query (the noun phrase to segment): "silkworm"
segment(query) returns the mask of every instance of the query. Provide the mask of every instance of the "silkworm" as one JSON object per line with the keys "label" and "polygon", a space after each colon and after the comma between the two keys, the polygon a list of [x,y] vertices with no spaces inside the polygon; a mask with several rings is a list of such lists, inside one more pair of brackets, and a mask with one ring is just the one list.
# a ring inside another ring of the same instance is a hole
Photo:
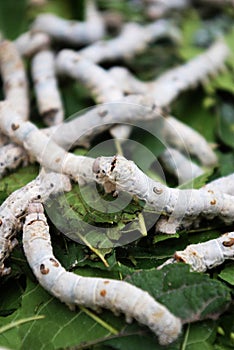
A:
{"label": "silkworm", "polygon": [[14,43],[18,51],[21,56],[30,57],[36,53],[37,52],[50,46],[50,37],[45,33],[33,33],[29,31],[20,35],[17,39],[14,40]]}
{"label": "silkworm", "polygon": [[55,73],[55,60],[53,52],[49,50],[43,50],[34,55],[32,62],[32,74],[39,113],[43,116],[44,120],[47,125],[53,125],[60,124],[64,118],[64,113],[60,93],[59,93],[57,81]]}
{"label": "silkworm", "polygon": [[177,10],[177,11],[182,10],[190,6],[192,1],[188,0],[172,0],[168,1],[162,0],[144,0],[143,2],[145,6],[145,10],[149,18],[154,19],[162,17],[168,13]]}
{"label": "silkworm", "polygon": [[159,20],[154,23],[150,24],[144,26],[136,23],[129,23],[125,24],[120,34],[115,38],[108,40],[96,41],[98,42],[94,43],[79,51],[79,54],[95,63],[99,63],[103,61],[107,61],[119,59],[123,59],[130,58],[136,54],[146,49],[148,45],[152,42],[162,38],[168,37],[173,40],[178,41],[180,37],[179,31],[170,21],[166,20]]}
{"label": "silkworm", "polygon": [[211,269],[222,264],[226,260],[234,260],[234,232],[229,232],[216,239],[209,240],[205,242],[201,243],[188,245],[184,250],[180,251],[176,251],[173,258],[167,260],[165,263],[157,268],[160,269],[167,264],[179,262],[183,262],[190,265],[190,271],[204,272],[208,269]]}
{"label": "silkworm", "polygon": [[22,227],[22,223],[20,220],[30,202],[34,200],[40,200],[42,202],[46,201],[52,194],[56,194],[65,191],[70,191],[71,187],[70,182],[68,177],[64,175],[50,172],[41,171],[41,172],[37,178],[18,190],[13,192],[3,203],[0,207],[0,276],[9,273],[10,269],[4,267],[4,261],[9,255],[15,244],[15,240],[11,240]]}
{"label": "silkworm", "polygon": [[170,69],[154,80],[147,82],[142,82],[133,76],[124,68],[118,68],[117,71],[114,67],[109,73],[114,77],[116,82],[123,90],[123,92],[130,93],[146,93],[155,97],[155,103],[159,106],[165,106],[170,105],[175,98],[182,92],[192,87],[196,86],[199,82],[203,82],[210,76],[216,75],[218,71],[223,69],[225,61],[230,53],[229,49],[222,38],[221,38],[215,42],[203,53],[195,57],[184,64],[172,69]]}
{"label": "silkworm", "polygon": [[155,212],[163,215],[164,221],[157,224],[156,229],[161,232],[171,234],[175,233],[178,228],[187,228],[193,225],[195,220],[199,219],[203,216],[207,219],[212,219],[217,216],[227,224],[233,223],[234,213],[234,197],[216,190],[205,189],[206,187],[199,189],[186,189],[170,188],[158,182],[153,180],[146,175],[138,168],[134,162],[130,161],[123,157],[119,156],[113,157],[98,157],[93,164],[93,170],[96,175],[96,181],[104,185],[105,190],[110,192],[119,190],[127,192],[145,201],[147,206],[154,209]]}
{"label": "silkworm", "polygon": [[82,45],[91,43],[96,41],[100,39],[104,36],[105,32],[104,23],[103,19],[101,15],[97,10],[95,6],[93,1],[86,1],[86,21],[82,22],[70,20],[63,19],[53,14],[42,14],[38,16],[32,25],[32,32],[42,32],[48,34],[53,40],[60,41],[74,45]]}
{"label": "silkworm", "polygon": [[168,148],[160,155],[159,159],[164,168],[178,179],[179,183],[183,183],[193,179],[200,175],[204,173],[203,169],[193,162],[180,152],[178,150],[170,148]]}
{"label": "silkworm", "polygon": [[109,102],[119,100],[123,97],[123,93],[116,84],[115,82],[103,68],[97,65],[91,61],[83,57],[74,51],[70,50],[61,50],[57,56],[56,61],[56,69],[59,74],[65,74],[69,76],[82,82],[90,91],[93,95],[97,103]]}
{"label": "silkworm", "polygon": [[25,166],[28,162],[27,161],[28,159],[27,154],[23,148],[17,145],[10,143],[0,148],[0,178],[9,170],[16,169],[20,164],[24,163]]}
{"label": "silkworm", "polygon": [[25,254],[29,264],[40,284],[51,294],[63,302],[69,305],[80,305],[92,308],[106,308],[116,312],[120,312],[125,314],[128,321],[134,317],[138,322],[148,326],[158,337],[160,344],[165,345],[169,344],[177,338],[181,330],[181,321],[170,312],[167,308],[156,301],[146,292],[126,282],[110,279],[87,277],[83,277],[65,270],[54,256],[51,244],[48,225],[43,210],[43,206],[39,203],[31,203],[28,208],[28,212],[23,229],[23,245]]}
{"label": "silkworm", "polygon": [[91,158],[81,156],[77,156],[71,153],[67,152],[48,137],[32,123],[28,121],[26,122],[22,121],[21,117],[13,110],[11,105],[6,101],[0,103],[0,129],[11,138],[11,139],[25,148],[29,155],[36,159],[39,163],[46,168],[56,172],[60,172],[68,175],[73,178],[73,180],[81,183],[93,179],[92,169],[93,159]]}
{"label": "silkworm", "polygon": [[29,112],[29,102],[27,84],[27,79],[23,63],[20,56],[14,43],[6,40],[5,40],[0,43],[0,67],[3,83],[5,98],[11,103],[13,107],[19,114],[23,120],[27,120]]}

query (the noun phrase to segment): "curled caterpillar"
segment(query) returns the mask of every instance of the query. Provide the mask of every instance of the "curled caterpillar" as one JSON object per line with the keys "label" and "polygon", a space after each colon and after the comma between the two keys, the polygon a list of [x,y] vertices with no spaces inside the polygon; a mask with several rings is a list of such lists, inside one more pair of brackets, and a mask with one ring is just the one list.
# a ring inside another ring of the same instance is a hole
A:
{"label": "curled caterpillar", "polygon": [[69,305],[81,305],[95,309],[100,307],[109,309],[115,312],[121,312],[125,314],[128,321],[134,318],[140,323],[146,325],[158,336],[160,344],[165,345],[169,344],[177,338],[181,330],[181,321],[170,312],[167,308],[156,301],[146,292],[126,282],[117,280],[98,278],[83,277],[67,271],[62,267],[58,260],[54,257],[49,232],[49,228],[43,210],[42,203],[29,203],[28,212],[23,229],[23,246],[28,262],[39,282],[48,292],[62,301]]}
{"label": "curled caterpillar", "polygon": [[79,51],[80,55],[92,61],[92,62],[99,63],[103,61],[109,61],[123,58],[125,59],[130,58],[136,54],[136,53],[141,52],[146,49],[149,44],[150,43],[159,39],[167,37],[175,41],[179,41],[180,35],[178,29],[168,20],[160,20],[144,26],[136,23],[128,23],[124,25],[122,30],[118,37],[108,40],[104,40],[96,42]]}
{"label": "curled caterpillar", "polygon": [[13,107],[23,120],[27,120],[29,112],[29,107],[28,86],[26,74],[22,60],[16,47],[14,43],[7,40],[5,40],[0,43],[0,67],[4,90],[5,98],[11,103]]}
{"label": "curled caterpillar", "polygon": [[220,39],[213,43],[206,51],[183,64],[177,67],[170,69],[152,81],[146,82],[142,82],[135,77],[125,68],[119,67],[111,69],[110,73],[120,88],[126,93],[145,93],[149,94],[155,98],[155,103],[160,106],[165,106],[170,105],[175,98],[182,92],[197,85],[197,84],[206,80],[209,76],[213,76],[217,74],[217,72],[223,69],[225,61],[230,53],[229,48],[221,37]]}
{"label": "curled caterpillar", "polygon": [[173,258],[167,260],[165,263],[158,267],[159,270],[164,266],[171,263],[182,262],[189,264],[192,271],[203,272],[207,270],[215,267],[221,265],[224,261],[229,259],[234,260],[234,232],[229,232],[216,239],[213,239],[206,242],[196,244],[192,244],[188,246],[182,251],[176,251]]}
{"label": "curled caterpillar", "polygon": [[43,33],[31,33],[30,31],[22,34],[16,39],[15,39],[14,43],[17,49],[21,56],[29,57],[36,53],[37,52],[50,46],[50,38],[47,34]]}
{"label": "curled caterpillar", "polygon": [[43,202],[48,199],[50,195],[59,193],[65,191],[71,191],[71,185],[68,177],[64,175],[60,174],[41,171],[38,177],[34,180],[30,182],[25,186],[14,192],[4,201],[0,207],[0,276],[10,273],[10,269],[4,266],[4,261],[9,255],[16,244],[16,240],[14,238],[16,232],[20,230],[22,226],[20,219],[25,212],[30,202],[36,199],[39,199]]}
{"label": "curled caterpillar", "polygon": [[38,108],[40,113],[44,118],[45,123],[48,125],[54,125],[59,124],[63,121],[64,117],[64,113],[63,109],[62,102],[55,74],[55,60],[53,52],[50,50],[43,50],[34,55],[32,62],[32,74],[37,102]]}
{"label": "curled caterpillar", "polygon": [[104,21],[101,15],[97,10],[93,1],[89,0],[86,3],[86,21],[82,22],[71,20],[66,20],[59,17],[53,14],[42,14],[37,17],[32,26],[32,32],[42,32],[48,34],[51,38],[55,40],[73,44],[74,45],[82,45],[94,42],[102,38],[105,34]]}
{"label": "curled caterpillar", "polygon": [[170,188],[158,182],[153,180],[146,175],[138,168],[134,162],[120,156],[114,157],[100,157],[95,160],[93,164],[93,171],[96,176],[96,180],[102,184],[107,192],[118,191],[118,190],[125,191],[140,198],[146,202],[146,204],[156,212],[163,215],[157,224],[156,229],[161,232],[172,234],[181,227],[187,228],[195,223],[193,222],[202,216],[208,219],[212,219],[218,217],[228,224],[234,223],[234,197],[216,190],[209,187],[205,187],[198,190],[194,189],[184,189]]}

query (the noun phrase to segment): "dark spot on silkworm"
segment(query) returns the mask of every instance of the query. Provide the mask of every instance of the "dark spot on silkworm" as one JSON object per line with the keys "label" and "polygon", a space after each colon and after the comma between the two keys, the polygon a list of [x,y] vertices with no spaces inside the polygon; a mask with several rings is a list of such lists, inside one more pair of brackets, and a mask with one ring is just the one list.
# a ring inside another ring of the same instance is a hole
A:
{"label": "dark spot on silkworm", "polygon": [[51,182],[50,187],[53,188],[54,186],[53,182],[52,184]]}
{"label": "dark spot on silkworm", "polygon": [[2,162],[1,161],[0,166],[3,166],[5,164]]}
{"label": "dark spot on silkworm", "polygon": [[211,206],[212,205],[215,205],[216,203],[216,199],[214,199],[210,201]]}
{"label": "dark spot on silkworm", "polygon": [[155,187],[154,186],[153,191],[157,194],[161,194],[163,191],[163,189]]}
{"label": "dark spot on silkworm", "polygon": [[175,258],[177,262],[181,262],[185,263],[185,260],[181,257],[176,254],[178,253],[176,253],[174,254],[174,258]]}
{"label": "dark spot on silkworm", "polygon": [[[102,173],[105,174],[105,170],[102,170]],[[100,172],[100,171],[99,170],[99,172]]]}
{"label": "dark spot on silkworm", "polygon": [[109,284],[111,282],[107,280],[103,282],[105,283],[103,284]]}
{"label": "dark spot on silkworm", "polygon": [[113,161],[111,163],[111,167],[110,171],[112,172],[114,169],[116,165],[117,159],[116,155],[113,159]]}
{"label": "dark spot on silkworm", "polygon": [[161,113],[164,118],[170,117],[169,116],[170,112],[170,108],[167,106],[165,106],[161,108]]}
{"label": "dark spot on silkworm", "polygon": [[100,291],[100,295],[103,297],[105,297],[107,293],[105,289],[104,289]]}
{"label": "dark spot on silkworm", "polygon": [[49,269],[47,268],[46,268],[44,264],[41,264],[40,266],[40,270],[41,274],[45,275],[49,273]]}
{"label": "dark spot on silkworm", "polygon": [[12,123],[11,125],[11,129],[14,131],[18,129],[20,126],[17,124]]}
{"label": "dark spot on silkworm", "polygon": [[2,221],[0,218],[0,226],[1,226],[3,222]]}
{"label": "dark spot on silkworm", "polygon": [[58,267],[59,267],[59,264],[54,258],[50,258],[50,262],[51,261],[53,266]]}
{"label": "dark spot on silkworm", "polygon": [[108,111],[106,110],[100,110],[102,111],[98,111],[98,113],[100,116],[101,117],[105,117],[108,113]]}
{"label": "dark spot on silkworm", "polygon": [[156,104],[154,104],[156,103],[152,104],[152,110],[153,112],[156,108]]}
{"label": "dark spot on silkworm", "polygon": [[37,199],[41,199],[41,195],[39,195],[38,194]]}
{"label": "dark spot on silkworm", "polygon": [[56,164],[57,163],[61,161],[60,160],[62,159],[59,158],[55,159]]}
{"label": "dark spot on silkworm", "polygon": [[208,194],[209,193],[213,194],[215,192],[212,190],[208,190]]}
{"label": "dark spot on silkworm", "polygon": [[231,238],[227,241],[225,241],[221,244],[223,244],[223,246],[228,247],[230,247],[234,245],[234,238]]}

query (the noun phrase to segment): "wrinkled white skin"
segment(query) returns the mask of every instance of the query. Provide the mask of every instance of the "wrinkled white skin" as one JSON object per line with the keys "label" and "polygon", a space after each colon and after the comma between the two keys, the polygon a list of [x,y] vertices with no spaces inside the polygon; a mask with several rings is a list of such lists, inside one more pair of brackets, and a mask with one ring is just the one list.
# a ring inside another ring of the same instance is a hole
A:
{"label": "wrinkled white skin", "polygon": [[195,57],[184,64],[174,68],[170,69],[152,81],[146,82],[142,82],[132,75],[126,68],[119,67],[115,67],[109,70],[111,75],[115,80],[119,87],[126,93],[145,93],[149,94],[155,98],[155,103],[160,106],[165,106],[170,105],[175,98],[182,92],[197,85],[199,83],[207,80],[211,76],[215,76],[218,72],[224,68],[224,64],[230,52],[224,41],[221,38],[215,42],[203,53]]}
{"label": "wrinkled white skin", "polygon": [[43,33],[33,33],[29,31],[22,34],[16,39],[15,38],[14,43],[18,51],[21,56],[29,57],[36,53],[37,52],[50,46],[50,38],[47,34]]}
{"label": "wrinkled white skin", "polygon": [[171,234],[175,233],[180,227],[187,228],[191,226],[202,216],[208,219],[212,219],[217,216],[227,224],[233,223],[234,219],[234,197],[221,192],[204,187],[198,190],[194,189],[182,189],[170,188],[160,183],[153,180],[146,175],[138,168],[134,162],[130,161],[123,157],[119,156],[113,157],[100,157],[96,159],[93,165],[93,171],[96,176],[96,181],[102,184],[107,192],[118,191],[124,191],[136,196],[146,202],[147,206],[151,208],[156,212],[163,215],[156,225],[156,230],[164,233]]}
{"label": "wrinkled white skin", "polygon": [[32,32],[42,32],[48,34],[52,39],[57,41],[61,41],[75,45],[82,45],[91,43],[96,41],[102,38],[105,34],[104,21],[101,15],[97,10],[95,6],[93,1],[87,0],[86,3],[86,21],[82,22],[71,20],[66,20],[59,17],[53,14],[42,14],[38,16],[32,25]]}
{"label": "wrinkled white skin", "polygon": [[162,17],[168,13],[177,10],[177,11],[182,10],[190,6],[191,2],[191,0],[172,0],[168,1],[162,0],[144,0],[143,2],[146,9],[145,9],[147,14],[149,18],[154,19],[156,19]]}
{"label": "wrinkled white skin", "polygon": [[174,341],[178,336],[181,330],[181,321],[170,312],[167,308],[156,301],[146,292],[126,282],[109,279],[90,277],[83,277],[65,270],[53,254],[49,232],[49,228],[43,210],[42,204],[38,203],[29,203],[28,214],[23,229],[23,245],[25,254],[29,264],[40,284],[51,294],[70,306],[75,305],[81,305],[95,309],[100,308],[106,308],[116,312],[121,312],[125,314],[128,321],[134,318],[139,322],[149,327],[158,337],[161,344],[166,345]]}
{"label": "wrinkled white skin", "polygon": [[216,239],[214,239],[201,243],[196,244],[192,244],[188,246],[182,251],[176,251],[173,258],[167,260],[165,263],[158,267],[159,270],[166,265],[173,263],[179,262],[183,262],[190,265],[191,271],[204,272],[208,269],[211,269],[222,264],[226,260],[234,260],[234,232],[229,232]]}
{"label": "wrinkled white skin", "polygon": [[150,43],[159,39],[167,37],[173,40],[178,41],[180,38],[180,34],[177,28],[170,21],[166,20],[160,20],[147,25],[142,25],[135,23],[128,23],[124,25],[122,30],[118,37],[108,40],[98,41],[79,51],[79,54],[95,63],[99,63],[103,61],[110,61],[118,59],[128,59],[132,57],[137,53],[144,51]]}
{"label": "wrinkled white skin", "polygon": [[80,184],[93,179],[92,169],[93,159],[91,158],[81,156],[77,156],[71,153],[67,152],[48,137],[31,122],[23,122],[21,118],[12,108],[8,102],[0,102],[0,129],[14,141],[24,147],[29,155],[37,160],[41,166],[56,172],[63,173],[70,176],[74,181],[78,181]]}
{"label": "wrinkled white skin", "polygon": [[55,58],[53,52],[50,50],[43,50],[34,55],[32,62],[32,67],[31,67],[37,103],[38,108],[40,113],[44,118],[45,123],[50,126],[60,124],[64,118],[64,114],[62,102],[59,90],[55,73]]}
{"label": "wrinkled white skin", "polygon": [[103,68],[97,65],[88,59],[84,58],[79,54],[72,50],[66,50],[64,49],[59,52],[56,59],[56,67],[58,74],[64,74],[69,76],[80,81],[85,86],[89,89],[91,93],[94,97],[97,103],[111,102],[120,100],[123,96],[122,90],[119,88],[115,82]]}
{"label": "wrinkled white skin", "polygon": [[23,163],[25,166],[28,162],[28,159],[26,151],[21,147],[15,144],[11,143],[10,143],[6,145],[5,145],[0,148],[0,178],[5,175],[5,173],[9,170],[16,169],[19,165]]}
{"label": "wrinkled white skin", "polygon": [[180,152],[178,150],[170,148],[167,148],[160,156],[160,162],[163,166],[163,168],[173,175],[178,179],[179,183],[183,183],[191,180],[199,176],[204,173],[203,169],[193,162]]}
{"label": "wrinkled white skin", "polygon": [[71,185],[68,177],[64,175],[55,173],[42,171],[37,178],[18,190],[14,191],[2,204],[0,207],[0,276],[10,272],[10,268],[5,268],[3,263],[6,258],[14,247],[16,242],[13,238],[17,231],[19,231],[22,227],[22,223],[20,220],[24,214],[30,202],[34,200],[39,200],[42,202],[46,201],[52,194],[69,191],[71,190]]}
{"label": "wrinkled white skin", "polygon": [[29,107],[28,86],[26,73],[24,67],[24,65],[16,47],[13,42],[5,40],[0,43],[0,65],[1,77],[3,81],[3,84],[5,99],[10,102],[17,113],[21,116],[22,120],[27,120],[29,112]]}

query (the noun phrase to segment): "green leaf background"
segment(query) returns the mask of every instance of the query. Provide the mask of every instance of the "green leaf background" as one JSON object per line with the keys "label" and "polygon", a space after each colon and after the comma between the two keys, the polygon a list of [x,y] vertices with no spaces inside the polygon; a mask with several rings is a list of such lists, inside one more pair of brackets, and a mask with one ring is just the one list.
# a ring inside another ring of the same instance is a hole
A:
{"label": "green leaf background", "polygon": [[[19,243],[6,263],[12,270],[12,274],[0,280],[0,345],[13,350],[23,349],[115,349],[140,350],[144,349],[193,350],[226,350],[234,348],[234,310],[232,301],[234,281],[234,265],[231,261],[205,274],[191,273],[187,266],[180,264],[168,266],[159,271],[155,269],[177,250],[184,249],[188,244],[200,242],[217,237],[222,233],[233,228],[224,227],[218,222],[203,222],[201,228],[178,233],[174,236],[156,235],[152,228],[146,236],[127,245],[101,252],[108,263],[108,268],[83,244],[76,243],[63,236],[51,223],[52,242],[55,254],[65,268],[83,276],[90,276],[123,279],[147,291],[182,319],[185,324],[178,340],[170,346],[163,347],[158,344],[157,339],[148,329],[135,323],[127,325],[123,316],[117,317],[107,310],[97,314],[85,308],[77,308],[74,312],[43,290],[35,280],[24,256],[20,233],[18,237]],[[198,9],[187,10],[184,14],[174,14],[174,20],[180,27],[182,34],[182,40],[179,46],[165,41],[151,44],[146,53],[142,53],[123,63],[140,78],[146,80],[154,78],[169,68],[188,60],[204,50],[219,32],[223,33],[229,45],[231,52],[225,71],[193,90],[185,92],[172,104],[172,111],[175,116],[201,133],[216,147],[219,163],[218,168],[210,170],[186,186],[199,188],[212,179],[232,173],[234,169],[234,110],[233,99],[234,47],[233,12],[224,8],[223,10],[202,12]],[[84,1],[73,0],[50,0],[42,8],[31,8],[26,0],[0,0],[0,31],[6,38],[13,39],[29,28],[31,22],[39,12],[52,12],[66,18],[83,19]],[[116,225],[116,236],[119,232],[119,227],[124,228],[126,223],[132,220],[138,225],[137,216],[142,207],[142,203],[133,202],[115,217],[97,213],[87,208],[80,197],[78,186],[73,186],[72,192],[67,195],[68,204],[84,219],[96,225]],[[67,117],[93,104],[88,92],[79,84],[72,81],[59,82]],[[26,184],[37,176],[39,168],[36,164],[20,169],[0,180],[0,202],[4,201],[10,193]],[[118,10],[126,20],[147,21],[141,9],[126,1],[111,1],[99,0],[98,4],[102,10],[113,9]],[[159,156],[164,147],[148,135],[139,136],[136,129],[134,138],[153,151],[155,156]],[[131,151],[133,160],[137,160],[140,156],[137,147]],[[36,111],[33,120],[41,126]],[[142,166],[149,161],[143,157]],[[84,150],[78,150],[78,153],[86,154]],[[101,140],[105,140],[108,135],[104,134]],[[151,175],[157,177],[152,169]]]}

